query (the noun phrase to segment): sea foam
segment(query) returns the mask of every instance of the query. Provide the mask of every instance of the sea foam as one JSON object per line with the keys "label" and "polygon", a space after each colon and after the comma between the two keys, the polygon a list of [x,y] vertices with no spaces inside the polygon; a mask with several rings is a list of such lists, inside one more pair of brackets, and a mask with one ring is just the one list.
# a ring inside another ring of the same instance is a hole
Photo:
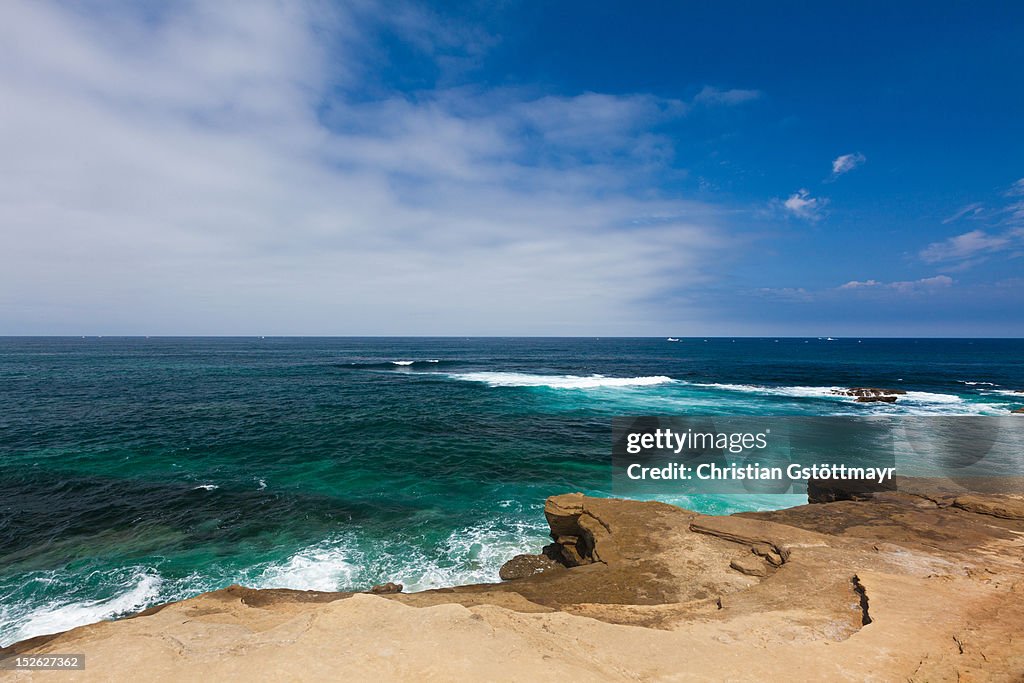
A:
{"label": "sea foam", "polygon": [[597,374],[588,376],[566,375],[548,375],[512,372],[468,372],[448,375],[454,379],[484,383],[492,387],[542,387],[560,389],[586,389],[628,387],[641,387],[672,383],[676,381],[666,376],[613,377]]}
{"label": "sea foam", "polygon": [[468,584],[497,582],[500,566],[516,554],[538,552],[548,539],[548,529],[539,510],[530,510],[528,520],[492,518],[453,531],[435,546],[424,546],[399,537],[382,538],[369,536],[360,530],[354,530],[333,536],[299,551],[284,561],[267,565],[251,582],[256,588],[286,588],[323,591],[366,590],[375,584],[391,581],[402,583],[406,592]]}
{"label": "sea foam", "polygon": [[352,587],[363,559],[360,552],[344,539],[332,538],[297,552],[284,562],[268,566],[257,580],[257,588],[287,588],[301,590],[335,591]]}
{"label": "sea foam", "polygon": [[[898,395],[896,403],[858,404],[858,409],[875,409],[886,414],[927,415],[995,415],[1007,413],[1006,404],[971,402],[958,395],[942,393],[909,390],[902,394]],[[686,383],[690,386],[734,392],[797,398],[822,399],[844,404],[857,403],[856,397],[835,393],[847,391],[848,387],[834,386],[779,386],[719,383]]]}
{"label": "sea foam", "polygon": [[[163,578],[149,569],[138,567],[126,579],[123,592],[107,599],[87,600],[64,603],[52,601],[21,614],[15,613],[18,605],[8,605],[0,611],[0,621],[6,622],[0,634],[0,646],[35,636],[52,634],[141,610],[154,602],[159,594]],[[57,579],[39,579],[49,583]]]}

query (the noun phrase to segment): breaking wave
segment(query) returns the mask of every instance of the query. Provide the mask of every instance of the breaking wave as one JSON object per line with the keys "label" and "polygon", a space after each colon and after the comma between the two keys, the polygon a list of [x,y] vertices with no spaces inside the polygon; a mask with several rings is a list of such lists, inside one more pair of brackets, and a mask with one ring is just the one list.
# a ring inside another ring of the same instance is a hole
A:
{"label": "breaking wave", "polygon": [[334,366],[343,369],[348,369],[352,370],[361,369],[389,369],[393,370],[397,367],[402,368],[435,368],[439,366],[454,366],[461,362],[456,360],[432,359],[396,359],[394,360],[372,361],[356,361],[345,363],[335,363]]}
{"label": "breaking wave", "polygon": [[[978,415],[989,414],[1003,414],[1008,412],[1005,404],[967,401],[964,397],[953,394],[909,390],[899,395],[895,404],[858,404],[858,408],[873,408],[891,413],[910,414]],[[772,396],[828,400],[842,404],[857,403],[855,397],[834,393],[845,391],[849,387],[835,386],[779,386],[744,384],[714,383],[687,383],[691,386],[731,392]]]}
{"label": "breaking wave", "polygon": [[[27,610],[25,603],[13,603],[5,599],[0,602],[0,646],[35,636],[50,634],[136,612],[154,603],[160,593],[162,578],[153,570],[141,567],[133,567],[118,573],[114,578],[121,591],[109,598],[68,602],[59,600],[52,600]],[[74,590],[65,577],[58,576],[57,572],[49,572],[37,576],[30,580],[46,586],[66,586],[58,594],[65,594]]]}
{"label": "breaking wave", "polygon": [[492,387],[541,387],[557,389],[581,389],[642,387],[673,383],[677,381],[667,376],[613,377],[597,374],[588,376],[566,375],[547,375],[511,372],[471,372],[448,375],[454,379],[484,383]]}
{"label": "breaking wave", "polygon": [[548,539],[548,526],[535,520],[512,522],[493,520],[456,530],[432,549],[395,538],[367,539],[356,533],[338,535],[299,551],[286,560],[266,567],[253,581],[254,587],[328,591],[365,590],[376,584],[391,581],[403,584],[405,591],[410,592],[450,586],[499,581],[498,571],[503,563],[517,554],[538,552]]}

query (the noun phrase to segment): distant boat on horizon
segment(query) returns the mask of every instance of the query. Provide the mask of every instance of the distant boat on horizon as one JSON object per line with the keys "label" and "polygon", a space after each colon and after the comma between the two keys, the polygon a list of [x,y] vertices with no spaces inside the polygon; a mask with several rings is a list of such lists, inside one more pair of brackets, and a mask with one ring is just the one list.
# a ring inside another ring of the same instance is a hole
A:
{"label": "distant boat on horizon", "polygon": [[668,342],[677,342],[681,341],[677,338],[669,337],[667,339]]}

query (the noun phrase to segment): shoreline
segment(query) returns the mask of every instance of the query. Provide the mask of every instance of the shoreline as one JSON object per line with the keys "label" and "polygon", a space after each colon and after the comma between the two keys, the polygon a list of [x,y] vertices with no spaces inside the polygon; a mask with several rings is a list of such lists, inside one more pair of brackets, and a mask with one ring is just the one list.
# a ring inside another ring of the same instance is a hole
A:
{"label": "shoreline", "polygon": [[[800,678],[943,680],[1018,680],[1024,669],[1024,643],[1012,636],[1024,629],[1024,496],[967,492],[955,484],[903,479],[895,491],[841,490],[831,483],[810,486],[809,504],[781,510],[714,517],[665,504],[564,494],[550,497],[544,509],[553,541],[540,555],[510,557],[501,574],[513,580],[408,593],[340,593],[232,587],[148,609],[132,616],[20,641],[0,650],[0,656],[84,653],[86,664],[75,680],[124,680],[143,674],[154,681],[204,675],[238,678],[268,673],[301,680],[331,675],[300,664],[314,658],[336,675],[417,677],[444,681],[469,675],[514,681],[544,675],[588,675],[610,680],[752,679],[798,672]],[[30,680],[37,674],[15,670],[12,680]],[[438,647],[450,654],[438,659]]]}

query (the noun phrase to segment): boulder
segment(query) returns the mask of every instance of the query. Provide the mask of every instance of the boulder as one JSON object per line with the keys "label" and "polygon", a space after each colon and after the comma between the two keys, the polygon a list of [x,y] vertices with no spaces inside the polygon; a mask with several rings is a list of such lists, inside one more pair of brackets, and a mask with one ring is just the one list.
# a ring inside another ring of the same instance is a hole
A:
{"label": "boulder", "polygon": [[752,554],[733,559],[730,563],[731,568],[745,575],[762,578],[767,576],[769,572],[769,567],[764,560]]}
{"label": "boulder", "polygon": [[907,394],[906,390],[880,388],[874,387],[853,387],[844,389],[834,389],[830,391],[833,395],[853,397],[860,403],[882,402],[887,403],[892,403],[896,402],[898,396]]}
{"label": "boulder", "polygon": [[564,569],[563,565],[542,554],[537,555],[519,554],[503,564],[499,571],[500,578],[505,581],[520,579],[553,570]]}
{"label": "boulder", "polygon": [[401,584],[392,582],[387,582],[387,583],[376,585],[371,588],[369,592],[373,594],[388,594],[401,593],[405,587]]}

